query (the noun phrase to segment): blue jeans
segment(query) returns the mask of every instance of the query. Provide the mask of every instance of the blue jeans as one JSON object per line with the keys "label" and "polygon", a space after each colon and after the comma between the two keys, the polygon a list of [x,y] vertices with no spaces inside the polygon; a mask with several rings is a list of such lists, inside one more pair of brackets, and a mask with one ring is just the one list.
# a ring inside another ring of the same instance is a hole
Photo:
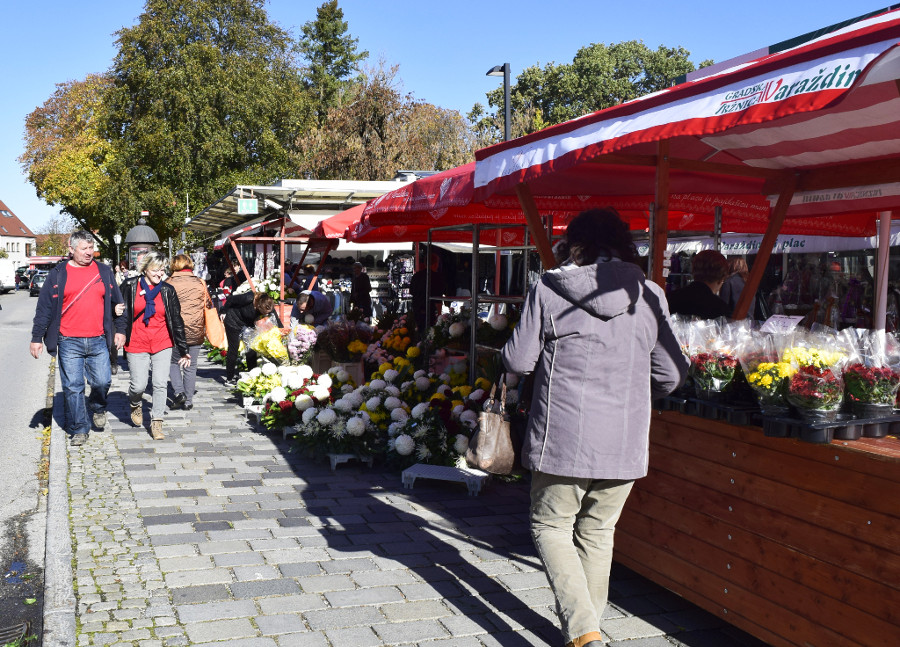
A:
{"label": "blue jeans", "polygon": [[[107,407],[107,398],[111,383],[111,371],[109,359],[109,350],[105,336],[85,338],[60,336],[58,342],[58,363],[64,399],[65,425],[66,432],[72,434],[87,434],[91,430],[91,415],[105,412]],[[85,399],[85,378],[91,388],[90,395]]]}

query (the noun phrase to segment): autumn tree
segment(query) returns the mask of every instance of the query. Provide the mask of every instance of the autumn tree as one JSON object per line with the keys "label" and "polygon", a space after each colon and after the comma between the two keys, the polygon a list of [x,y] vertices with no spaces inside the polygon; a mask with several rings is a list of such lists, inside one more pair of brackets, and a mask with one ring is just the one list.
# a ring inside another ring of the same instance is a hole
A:
{"label": "autumn tree", "polygon": [[441,170],[462,164],[472,159],[474,140],[464,119],[458,112],[444,109],[416,100],[399,89],[396,66],[389,68],[382,63],[378,68],[364,70],[357,81],[348,86],[339,104],[328,111],[323,125],[311,128],[299,138],[298,143],[304,162],[299,175],[311,174],[320,179],[384,180],[393,177],[398,169]]}
{"label": "autumn tree", "polygon": [[[516,137],[648,94],[669,87],[675,78],[696,68],[689,58],[690,53],[682,47],[659,46],[655,51],[638,40],[611,44],[595,43],[579,49],[571,63],[528,66],[517,78],[511,90],[512,136]],[[487,93],[488,105],[497,111],[492,113],[478,103],[469,115],[482,142],[499,140],[502,127],[503,91],[502,87]]]}
{"label": "autumn tree", "polygon": [[343,18],[343,11],[339,8],[337,0],[330,0],[318,7],[316,20],[308,22],[301,28],[302,34],[299,44],[300,51],[305,58],[308,64],[304,74],[304,84],[315,98],[314,110],[319,124],[323,123],[329,110],[337,106],[341,91],[347,87],[360,62],[367,58],[369,52],[357,50],[358,39],[352,37],[348,32],[348,24]]}
{"label": "autumn tree", "polygon": [[72,219],[63,214],[63,215],[52,217],[42,226],[36,232],[39,237],[36,247],[36,253],[39,255],[52,256],[60,256],[65,255],[68,251],[68,240],[71,233],[76,227]]}
{"label": "autumn tree", "polygon": [[306,96],[296,59],[296,48],[288,33],[269,21],[262,0],[149,0],[136,26],[117,32],[118,51],[112,66],[106,132],[118,152],[113,173],[118,183],[133,202],[128,206],[134,218],[141,208],[150,210],[150,223],[163,239],[179,230],[184,220],[186,195],[192,205],[207,206],[236,184],[266,184],[292,174],[299,164],[293,152],[296,136],[305,128]]}
{"label": "autumn tree", "polygon": [[[105,112],[105,98],[111,86],[110,78],[100,75],[90,75],[83,80],[58,84],[54,93],[46,102],[28,115],[25,122],[25,150],[19,159],[38,196],[50,204],[58,206],[81,228],[97,231],[114,229],[118,213],[111,195],[114,191],[114,182],[108,169],[115,164],[115,151],[113,146],[101,133]],[[63,219],[70,232],[71,223]]]}

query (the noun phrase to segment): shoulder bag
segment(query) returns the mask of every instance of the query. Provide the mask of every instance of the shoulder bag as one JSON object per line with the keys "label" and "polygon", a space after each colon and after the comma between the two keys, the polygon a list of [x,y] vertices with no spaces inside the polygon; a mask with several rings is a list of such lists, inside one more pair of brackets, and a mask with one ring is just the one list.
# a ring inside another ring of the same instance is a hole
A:
{"label": "shoulder bag", "polygon": [[470,441],[466,456],[466,460],[469,466],[494,474],[503,475],[512,473],[515,463],[515,452],[511,436],[510,419],[505,407],[506,393],[505,375],[500,378],[501,390],[499,401],[495,400],[497,383],[492,386],[488,400],[484,403],[484,410],[479,413],[478,428]]}
{"label": "shoulder bag", "polygon": [[204,312],[206,337],[210,344],[216,348],[223,349],[226,345],[225,327],[220,317],[219,311],[215,308],[207,294],[207,300]]}

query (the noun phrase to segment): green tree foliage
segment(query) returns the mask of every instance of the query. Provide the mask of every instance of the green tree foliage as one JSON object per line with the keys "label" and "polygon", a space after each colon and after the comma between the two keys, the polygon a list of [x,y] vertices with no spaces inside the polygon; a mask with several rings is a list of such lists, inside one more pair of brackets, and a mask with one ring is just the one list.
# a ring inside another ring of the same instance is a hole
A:
{"label": "green tree foliage", "polygon": [[304,76],[304,82],[306,86],[316,98],[314,109],[320,126],[324,122],[329,110],[337,106],[341,91],[347,87],[351,74],[356,71],[359,63],[368,57],[368,51],[357,52],[358,39],[352,37],[347,33],[348,24],[343,18],[343,11],[339,8],[337,0],[330,0],[318,7],[316,20],[308,22],[302,27],[302,36],[299,44],[300,50],[309,64]]}
{"label": "green tree foliage", "polygon": [[36,246],[38,255],[53,256],[60,256],[65,255],[68,251],[68,240],[72,231],[77,228],[69,217],[63,215],[54,217],[49,220],[35,232],[40,236]]}
{"label": "green tree foliage", "polygon": [[[690,53],[682,47],[671,48],[662,45],[654,50],[638,40],[611,44],[595,43],[579,49],[571,63],[528,66],[517,78],[511,90],[512,122],[512,136],[516,137],[648,94],[670,86],[673,79],[696,68],[689,58]],[[468,117],[475,125],[481,144],[501,139],[503,120],[503,87],[487,93],[488,103],[496,112],[490,113],[478,103]]]}
{"label": "green tree foliage", "polygon": [[117,32],[118,51],[110,73],[113,85],[109,94],[106,132],[119,154],[110,170],[126,197],[131,226],[142,208],[150,211],[149,223],[163,239],[179,231],[184,219],[186,194],[191,204],[203,209],[236,184],[264,184],[289,175],[298,166],[292,147],[298,133],[304,129],[305,95],[290,35],[268,20],[263,0],[148,0],[137,25]]}
{"label": "green tree foliage", "polygon": [[402,94],[395,80],[397,67],[388,69],[382,64],[379,68],[363,71],[358,79],[347,87],[340,103],[328,111],[323,125],[311,128],[299,138],[298,145],[304,160],[300,175],[311,174],[320,179],[386,180],[392,178],[398,169],[441,170],[465,163],[472,159],[475,143],[468,125],[459,113],[415,100],[409,95]]}

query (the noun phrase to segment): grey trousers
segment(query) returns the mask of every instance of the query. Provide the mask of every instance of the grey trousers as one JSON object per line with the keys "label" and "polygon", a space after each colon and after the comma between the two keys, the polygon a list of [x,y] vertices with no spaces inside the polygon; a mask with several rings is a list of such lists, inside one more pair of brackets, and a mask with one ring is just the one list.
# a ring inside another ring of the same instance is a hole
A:
{"label": "grey trousers", "polygon": [[151,420],[163,420],[165,412],[167,396],[167,388],[169,377],[169,367],[173,348],[169,348],[155,353],[126,353],[129,367],[129,399],[131,403],[140,402],[149,380],[149,375],[152,369],[152,390]]}
{"label": "grey trousers", "polygon": [[600,629],[600,620],[607,604],[615,527],[634,482],[564,477],[533,471],[532,475],[530,516],[532,537],[547,574],[555,598],[565,640],[569,642]]}
{"label": "grey trousers", "polygon": [[192,404],[192,399],[195,392],[198,359],[201,347],[200,345],[189,346],[189,353],[191,360],[191,365],[183,370],[177,363],[181,358],[176,352],[172,351],[169,373],[169,377],[175,394],[184,393],[186,397],[185,404]]}

